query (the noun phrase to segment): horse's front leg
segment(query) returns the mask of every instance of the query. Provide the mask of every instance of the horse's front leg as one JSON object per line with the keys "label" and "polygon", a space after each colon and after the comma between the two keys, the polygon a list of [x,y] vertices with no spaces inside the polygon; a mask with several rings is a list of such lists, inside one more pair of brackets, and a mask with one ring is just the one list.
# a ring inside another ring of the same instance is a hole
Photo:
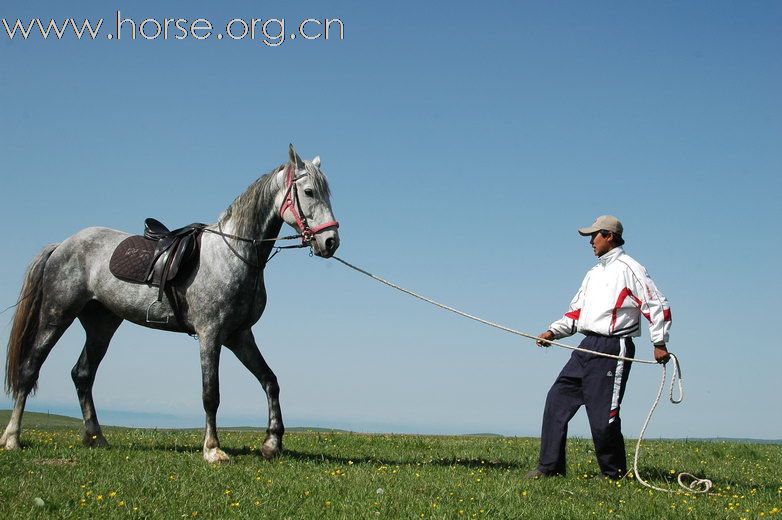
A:
{"label": "horse's front leg", "polygon": [[199,334],[200,346],[200,356],[202,372],[202,397],[206,417],[206,421],[203,450],[204,459],[209,463],[228,462],[230,457],[220,449],[216,423],[216,416],[220,398],[219,393],[219,361],[221,345],[214,335],[206,334]]}
{"label": "horse's front leg", "polygon": [[235,334],[226,342],[226,346],[232,351],[243,364],[258,380],[266,393],[268,405],[268,424],[267,435],[262,446],[262,454],[266,459],[270,459],[281,452],[283,448],[282,440],[284,432],[284,428],[279,399],[279,386],[275,375],[265,361],[258,348],[253,335],[250,329],[246,329]]}

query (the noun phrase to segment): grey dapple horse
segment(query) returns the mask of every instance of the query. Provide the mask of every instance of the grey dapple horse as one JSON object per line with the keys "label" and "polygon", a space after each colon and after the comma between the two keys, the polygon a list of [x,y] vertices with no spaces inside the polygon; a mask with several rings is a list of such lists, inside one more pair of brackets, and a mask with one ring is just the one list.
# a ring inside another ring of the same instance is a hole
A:
{"label": "grey dapple horse", "polygon": [[302,241],[318,256],[330,258],[339,246],[338,225],[332,213],[329,188],[318,158],[304,162],[290,145],[289,161],[258,179],[230,205],[215,224],[207,226],[201,236],[200,253],[192,271],[176,285],[181,297],[178,313],[165,298],[161,304],[149,307],[158,295],[158,288],[118,280],[109,270],[109,260],[115,248],[129,234],[106,228],[86,228],[58,244],[47,246],[28,266],[9,338],[6,367],[6,391],[15,398],[12,416],[0,440],[0,448],[19,449],[22,417],[27,397],[35,388],[42,364],[65,330],[78,318],[86,332],[86,343],[72,373],[84,419],[84,445],[97,446],[107,445],[95,412],[92,393],[96,372],[112,337],[123,320],[153,328],[197,334],[200,344],[204,406],[206,417],[203,456],[208,462],[227,462],[228,456],[220,447],[215,418],[219,403],[218,370],[221,347],[226,345],[259,381],[268,397],[268,431],[262,447],[263,457],[270,458],[282,451],[283,424],[277,379],[258,349],[250,327],[259,320],[267,300],[262,271],[285,221],[302,235]]}

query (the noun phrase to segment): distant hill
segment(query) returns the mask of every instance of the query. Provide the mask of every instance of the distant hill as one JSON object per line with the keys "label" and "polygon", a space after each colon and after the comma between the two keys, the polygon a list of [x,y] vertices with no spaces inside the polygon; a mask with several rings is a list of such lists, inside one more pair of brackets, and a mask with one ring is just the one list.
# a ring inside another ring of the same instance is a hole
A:
{"label": "distant hill", "polygon": [[[84,422],[80,419],[68,416],[54,414],[25,411],[23,418],[23,428],[47,429],[48,428],[81,428]],[[285,432],[342,432],[347,433],[347,430],[341,430],[333,428],[309,427],[288,427]],[[234,427],[228,426],[219,428],[223,431],[265,431],[267,428],[249,426],[243,427]],[[10,420],[11,410],[0,410],[0,432]],[[169,428],[175,430],[199,430],[203,428]],[[103,427],[113,427],[107,424]],[[170,429],[168,428],[154,428],[157,429]]]}
{"label": "distant hill", "polygon": [[728,438],[717,437],[713,438],[689,438],[685,440],[692,441],[719,442],[749,444],[782,444],[782,439],[764,439],[742,438]]}
{"label": "distant hill", "polygon": [[[351,433],[347,430],[342,430],[334,428],[312,427],[291,427],[285,426],[285,433],[297,432],[299,433],[303,432],[324,433],[336,432],[345,433]],[[266,432],[266,427],[244,426],[226,426],[219,429],[222,431],[257,431]],[[191,429],[203,429],[199,427]]]}
{"label": "distant hill", "polygon": [[[25,412],[23,418],[23,428],[47,429],[48,428],[60,428],[67,427],[78,428],[82,426],[82,420],[66,416],[53,414],[32,412]],[[0,410],[0,428],[4,428],[10,418],[11,410]]]}
{"label": "distant hill", "polygon": [[[23,427],[39,429],[56,428],[82,428],[82,419],[61,415],[26,411],[23,420]],[[782,439],[725,438],[721,437],[714,437],[710,438],[660,438],[651,440],[668,440],[676,442],[682,441],[705,442],[715,442],[782,445]],[[286,432],[312,432],[327,433],[331,432],[352,433],[348,430],[343,430],[335,428],[311,427],[286,427]],[[245,426],[226,426],[219,429],[223,431],[266,431],[265,427]],[[4,428],[10,418],[11,410],[0,410],[0,432]],[[468,437],[503,437],[502,435],[489,433],[462,434]],[[178,430],[199,430],[203,428],[164,428],[158,427],[156,428],[137,428],[141,429]],[[460,435],[441,435],[448,437],[459,437]],[[110,425],[102,425],[106,427],[113,427]],[[120,426],[115,428],[127,428]]]}

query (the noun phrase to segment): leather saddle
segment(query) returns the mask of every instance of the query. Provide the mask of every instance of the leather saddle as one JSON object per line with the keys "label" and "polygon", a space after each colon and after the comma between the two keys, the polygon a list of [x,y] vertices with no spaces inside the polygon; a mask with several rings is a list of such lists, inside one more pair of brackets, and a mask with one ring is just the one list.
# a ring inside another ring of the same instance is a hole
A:
{"label": "leather saddle", "polygon": [[145,231],[143,236],[131,236],[122,241],[115,249],[109,263],[110,271],[119,279],[133,283],[142,283],[159,288],[157,300],[153,301],[147,309],[147,323],[168,323],[168,318],[162,321],[150,319],[150,309],[161,301],[167,293],[177,321],[182,322],[177,296],[174,290],[178,276],[183,277],[188,273],[198,255],[200,236],[207,224],[195,223],[171,231],[155,218],[146,218],[145,223]]}

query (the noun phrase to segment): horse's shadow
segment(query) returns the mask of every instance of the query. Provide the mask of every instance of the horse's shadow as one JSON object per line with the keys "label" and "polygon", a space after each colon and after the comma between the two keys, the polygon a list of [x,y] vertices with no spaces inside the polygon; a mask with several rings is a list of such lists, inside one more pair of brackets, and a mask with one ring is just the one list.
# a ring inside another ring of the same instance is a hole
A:
{"label": "horse's shadow", "polygon": [[470,459],[450,457],[427,460],[425,461],[408,457],[393,459],[386,457],[381,458],[373,457],[353,457],[349,458],[338,456],[328,456],[321,453],[316,453],[292,450],[286,450],[282,456],[295,460],[309,462],[317,462],[329,464],[347,464],[351,463],[358,464],[379,464],[391,466],[415,466],[422,464],[447,467],[460,466],[466,468],[487,468],[501,470],[505,469],[512,470],[529,470],[529,462],[516,462],[470,458]]}
{"label": "horse's shadow", "polygon": [[[514,461],[479,458],[443,457],[435,459],[402,455],[398,457],[344,456],[336,456],[320,452],[286,449],[275,459],[280,460],[290,460],[331,466],[357,464],[396,466],[403,467],[425,465],[448,467],[456,466],[468,469],[485,468],[495,470],[503,470],[526,471],[537,462],[529,457]],[[673,489],[677,487],[677,474],[671,474],[671,470],[662,467],[645,465],[639,468],[641,476],[645,481],[658,485],[668,486]],[[200,444],[186,444],[158,443],[144,446],[134,446],[128,449],[132,451],[146,452],[153,451],[200,455],[202,449]],[[238,448],[225,446],[221,448],[232,458],[243,457],[251,457],[264,460],[259,449],[246,446]],[[728,479],[719,481],[720,486],[741,486],[741,482]],[[775,489],[774,485],[765,486],[756,482],[757,487],[767,487]],[[701,470],[694,474],[704,474]]]}
{"label": "horse's shadow", "polygon": [[[319,452],[285,449],[276,459],[306,462],[328,465],[370,464],[392,466],[415,466],[423,464],[446,467],[458,466],[470,469],[477,468],[486,468],[498,470],[528,470],[533,460],[511,461],[448,457],[435,459],[417,458],[406,456],[397,458],[360,456],[350,457],[329,455]],[[165,452],[201,454],[201,445],[157,443],[152,445],[131,447],[131,451],[156,451]],[[256,457],[263,460],[260,450],[247,447],[235,448],[222,446],[222,450],[231,457]]]}

